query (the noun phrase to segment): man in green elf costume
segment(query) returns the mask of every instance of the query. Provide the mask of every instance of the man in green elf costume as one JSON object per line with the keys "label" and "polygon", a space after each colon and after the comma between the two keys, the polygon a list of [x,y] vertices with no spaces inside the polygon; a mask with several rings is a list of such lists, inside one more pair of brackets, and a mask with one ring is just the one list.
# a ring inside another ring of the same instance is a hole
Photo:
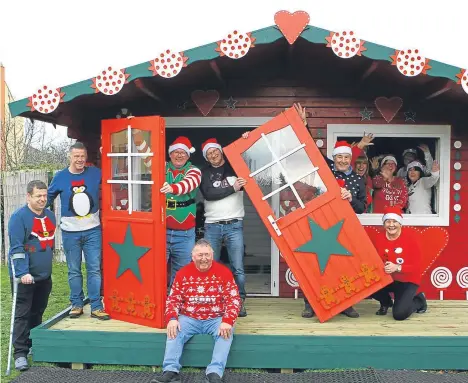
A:
{"label": "man in green elf costume", "polygon": [[176,272],[184,266],[191,262],[191,252],[195,243],[195,228],[196,206],[195,199],[201,180],[201,171],[190,163],[189,159],[190,155],[196,151],[187,137],[179,136],[169,147],[169,152],[170,162],[166,163],[166,181],[159,191],[166,194],[166,251],[167,261],[171,260],[171,277],[169,286],[171,286],[175,276]]}

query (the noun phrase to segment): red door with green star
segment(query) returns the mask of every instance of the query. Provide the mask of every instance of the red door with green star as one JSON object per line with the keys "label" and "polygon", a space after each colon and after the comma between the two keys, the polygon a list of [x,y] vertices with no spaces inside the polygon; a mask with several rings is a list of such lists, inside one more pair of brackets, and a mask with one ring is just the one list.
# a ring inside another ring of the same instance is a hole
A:
{"label": "red door with green star", "polygon": [[340,187],[313,139],[293,107],[253,131],[247,139],[241,138],[223,149],[237,175],[248,181],[244,188],[290,269],[313,308],[319,320],[323,322],[371,295],[392,282],[392,278],[385,273],[382,261],[348,201],[341,199]]}
{"label": "red door with green star", "polygon": [[164,120],[159,117],[136,117],[138,118],[108,120],[102,121],[102,216],[103,238],[103,285],[105,309],[113,319],[158,328],[164,328],[164,315],[166,292],[165,196],[159,192],[160,185],[164,184],[165,162],[157,153],[165,153],[165,129]]}

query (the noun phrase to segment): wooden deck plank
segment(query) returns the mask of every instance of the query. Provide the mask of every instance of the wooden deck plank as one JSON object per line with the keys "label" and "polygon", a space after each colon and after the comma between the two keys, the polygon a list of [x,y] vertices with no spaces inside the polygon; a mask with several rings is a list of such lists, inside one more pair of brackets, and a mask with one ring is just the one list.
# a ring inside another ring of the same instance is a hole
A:
{"label": "wooden deck plank", "polygon": [[[355,306],[361,316],[358,320],[339,315],[324,323],[319,323],[317,319],[305,319],[300,316],[303,304],[303,300],[268,298],[247,299],[248,317],[238,319],[235,334],[270,335],[305,335],[328,336],[336,335],[343,336],[422,336],[468,336],[468,302],[462,301],[429,301],[428,310],[425,314],[415,314],[405,321],[396,321],[392,318],[390,309],[388,316],[382,317],[376,316],[375,312],[378,308],[378,302],[368,300],[361,302]],[[79,331],[98,331],[142,333],[165,333],[165,329],[156,329],[115,320],[105,321],[98,321],[89,317],[89,306],[85,306],[85,314],[77,319],[65,318],[51,326],[50,330]]]}

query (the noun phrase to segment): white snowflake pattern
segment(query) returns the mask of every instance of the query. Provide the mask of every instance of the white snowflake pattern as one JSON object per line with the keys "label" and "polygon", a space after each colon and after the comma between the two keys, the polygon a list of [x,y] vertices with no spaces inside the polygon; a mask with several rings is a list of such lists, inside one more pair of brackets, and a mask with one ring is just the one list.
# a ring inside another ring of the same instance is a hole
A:
{"label": "white snowflake pattern", "polygon": [[234,299],[233,302],[234,305],[238,306],[240,303],[241,302],[237,299]]}
{"label": "white snowflake pattern", "polygon": [[187,312],[194,312],[195,311],[195,307],[191,306],[188,306],[186,309]]}
{"label": "white snowflake pattern", "polygon": [[236,289],[231,289],[230,294],[232,296],[236,296],[237,294],[237,293]]}
{"label": "white snowflake pattern", "polygon": [[211,309],[211,311],[215,312],[219,312],[220,311],[220,307],[218,306],[212,306]]}
{"label": "white snowflake pattern", "polygon": [[205,287],[203,286],[198,286],[197,289],[197,293],[204,293],[205,291]]}

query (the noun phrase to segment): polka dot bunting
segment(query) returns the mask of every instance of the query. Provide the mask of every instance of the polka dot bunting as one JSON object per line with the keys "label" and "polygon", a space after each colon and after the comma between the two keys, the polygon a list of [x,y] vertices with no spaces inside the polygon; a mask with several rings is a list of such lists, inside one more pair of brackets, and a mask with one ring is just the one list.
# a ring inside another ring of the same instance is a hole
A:
{"label": "polka dot bunting", "polygon": [[64,93],[60,91],[60,88],[56,89],[51,88],[46,85],[44,85],[35,92],[32,96],[28,98],[29,102],[27,106],[31,108],[31,111],[37,111],[44,114],[48,114],[56,110],[59,105],[63,100]]}
{"label": "polka dot bunting", "polygon": [[367,49],[363,46],[364,42],[358,38],[353,31],[342,31],[340,32],[332,32],[330,36],[326,37],[326,41],[328,42],[327,47],[330,47],[337,56],[341,58],[350,58],[358,55],[360,56],[362,51]]}
{"label": "polka dot bunting", "polygon": [[177,53],[168,49],[156,56],[154,60],[151,61],[149,69],[152,71],[154,76],[158,75],[165,78],[172,78],[176,76],[181,72],[182,68],[187,66],[186,62],[188,58],[184,56],[184,52]]}
{"label": "polka dot bunting", "polygon": [[127,81],[129,74],[125,74],[125,69],[115,69],[110,66],[100,72],[93,80],[92,86],[96,91],[96,93],[101,93],[109,96],[114,95],[120,92]]}
{"label": "polka dot bunting", "polygon": [[392,65],[396,65],[399,72],[406,76],[411,77],[417,76],[422,73],[426,75],[426,71],[431,68],[428,64],[429,60],[422,56],[418,49],[409,49],[405,50],[396,51],[396,54],[391,56],[392,60]]}
{"label": "polka dot bunting", "polygon": [[222,40],[218,42],[218,46],[215,50],[222,56],[226,56],[232,59],[239,59],[245,56],[248,52],[250,48],[254,47],[255,38],[252,37],[250,33],[243,33],[239,31],[235,30],[230,33]]}

